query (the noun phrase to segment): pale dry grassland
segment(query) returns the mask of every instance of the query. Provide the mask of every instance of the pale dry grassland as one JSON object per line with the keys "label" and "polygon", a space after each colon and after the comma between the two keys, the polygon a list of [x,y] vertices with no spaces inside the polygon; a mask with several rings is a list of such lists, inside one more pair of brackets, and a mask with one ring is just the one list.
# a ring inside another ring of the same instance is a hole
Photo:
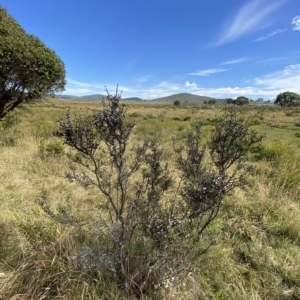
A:
{"label": "pale dry grassland", "polygon": [[[124,299],[116,287],[109,283],[101,281],[101,275],[92,270],[82,270],[66,260],[79,248],[93,241],[93,234],[83,227],[75,231],[72,227],[60,225],[45,215],[37,203],[45,192],[53,210],[60,206],[69,207],[75,217],[84,220],[105,205],[94,188],[85,189],[66,180],[64,176],[69,167],[65,154],[68,150],[58,137],[51,135],[58,125],[55,121],[67,111],[85,113],[89,110],[101,109],[102,103],[84,103],[53,100],[48,102],[39,102],[18,108],[1,123],[0,141],[0,299]],[[300,126],[300,108],[284,109],[270,105],[251,105],[241,109],[243,118],[251,115],[252,127],[265,135],[260,152],[249,156],[250,163],[255,170],[250,175],[250,186],[245,190],[237,190],[224,202],[219,216],[209,230],[215,243],[199,263],[200,272],[186,279],[181,285],[172,287],[168,299],[245,299],[249,300],[300,299]],[[213,118],[221,107],[215,106],[182,106],[178,108],[170,104],[146,103],[126,103],[128,120],[137,120],[132,142],[137,143],[146,135],[160,134],[166,151],[165,158],[171,157],[173,151],[171,145],[172,137],[180,137],[193,120],[202,120],[205,125],[203,135],[206,139]],[[277,123],[273,130],[270,125],[273,120]]]}

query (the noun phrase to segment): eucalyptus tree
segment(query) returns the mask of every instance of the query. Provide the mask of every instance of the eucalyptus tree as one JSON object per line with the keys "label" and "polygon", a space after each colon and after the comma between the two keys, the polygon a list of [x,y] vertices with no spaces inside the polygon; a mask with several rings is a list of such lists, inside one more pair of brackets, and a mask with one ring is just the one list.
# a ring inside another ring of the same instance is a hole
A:
{"label": "eucalyptus tree", "polygon": [[25,100],[36,99],[48,94],[64,90],[66,82],[65,77],[65,68],[63,62],[52,49],[48,48],[38,37],[27,33],[20,25],[4,8],[0,6],[0,99],[0,118],[2,118],[11,110]]}
{"label": "eucalyptus tree", "polygon": [[240,97],[237,97],[234,103],[234,104],[238,105],[242,105],[249,104],[249,99],[247,97],[243,96],[238,96]]}
{"label": "eucalyptus tree", "polygon": [[287,92],[282,93],[278,94],[275,101],[274,100],[274,104],[276,104],[282,107],[285,107],[296,106],[300,105],[300,95],[296,93],[287,91]]}

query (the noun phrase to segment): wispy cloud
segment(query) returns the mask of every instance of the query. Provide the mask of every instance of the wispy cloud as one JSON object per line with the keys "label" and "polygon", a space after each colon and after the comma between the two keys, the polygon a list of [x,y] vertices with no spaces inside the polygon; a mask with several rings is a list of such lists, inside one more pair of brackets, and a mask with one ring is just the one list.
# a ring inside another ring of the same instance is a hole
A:
{"label": "wispy cloud", "polygon": [[160,83],[157,86],[161,88],[165,88],[169,90],[170,91],[174,92],[178,92],[180,88],[178,85],[178,84],[171,83],[164,81]]}
{"label": "wispy cloud", "polygon": [[63,93],[64,94],[66,95],[81,96],[92,94],[96,94],[96,92],[92,91],[94,90],[83,88],[71,88],[67,87]]}
{"label": "wispy cloud", "polygon": [[272,90],[273,89],[281,91],[291,91],[295,92],[300,93],[300,89],[299,85],[300,79],[300,64],[296,64],[294,65],[290,65],[285,67],[284,70],[275,72],[264,76],[255,78],[254,80],[254,84],[257,85],[262,86],[266,89]]}
{"label": "wispy cloud", "polygon": [[140,59],[141,58],[141,54],[138,55],[132,59],[126,62],[125,64],[128,69],[132,69],[137,63]]}
{"label": "wispy cloud", "polygon": [[143,83],[148,81],[148,80],[151,75],[139,75],[135,77],[135,81],[139,84]]}
{"label": "wispy cloud", "polygon": [[80,96],[92,94],[101,94],[105,93],[104,83],[103,85],[92,83],[88,83],[79,81],[69,78],[67,78],[67,85],[64,94],[67,94],[71,95]]}
{"label": "wispy cloud", "polygon": [[300,87],[298,83],[300,80],[300,64],[292,65],[286,67],[282,70],[264,75],[264,76],[257,77],[250,81],[244,86],[222,86],[213,88],[201,87],[194,82],[187,81],[182,84],[165,82],[162,82],[148,89],[145,89],[141,91],[136,90],[137,96],[147,100],[170,95],[176,93],[186,92],[201,95],[219,98],[236,97],[243,95],[254,99],[260,97],[267,99],[274,99],[280,92],[289,91],[300,93]]}
{"label": "wispy cloud", "polygon": [[[195,94],[220,98],[235,97],[243,95],[252,98],[263,97],[266,99],[274,99],[278,93],[286,91],[292,91],[300,94],[300,87],[298,83],[300,82],[300,64],[287,65],[284,69],[255,78],[249,81],[243,86],[221,86],[212,88],[199,86],[196,82],[185,81],[180,83],[164,81],[160,82],[155,85],[141,88],[124,85],[119,85],[119,90],[123,92],[123,97],[139,97],[143,99],[153,99],[166,96],[173,94],[186,92]],[[104,86],[106,85],[109,91],[114,91],[116,86],[112,84],[95,85],[87,83],[88,88],[79,86],[71,87],[69,81],[68,82],[67,88],[64,94],[77,95],[77,96],[100,93],[101,94],[105,93]],[[79,82],[74,80],[73,80],[73,82]]]}
{"label": "wispy cloud", "polygon": [[280,34],[286,31],[288,29],[284,28],[286,29],[279,29],[269,33],[258,38],[253,41],[253,42],[257,42],[265,40],[269,38],[278,34]]}
{"label": "wispy cloud", "polygon": [[217,46],[225,44],[233,41],[245,35],[258,30],[270,24],[269,15],[280,7],[286,0],[269,1],[259,0],[253,0],[248,3],[239,9],[235,16],[229,19],[234,21],[229,21],[225,24],[224,29],[219,40],[214,44]]}
{"label": "wispy cloud", "polygon": [[215,73],[218,73],[226,71],[226,69],[222,69],[212,68],[213,69],[199,70],[195,72],[189,73],[188,75],[204,76],[208,76]]}
{"label": "wispy cloud", "polygon": [[218,64],[221,65],[225,65],[236,64],[249,60],[249,59],[248,57],[244,57],[244,58],[235,59],[235,60],[226,61],[222,63]]}
{"label": "wispy cloud", "polygon": [[257,61],[256,63],[264,63],[278,61],[288,59],[288,57],[273,57],[275,58],[270,58]]}
{"label": "wispy cloud", "polygon": [[300,30],[300,16],[295,16],[297,17],[294,17],[291,24],[294,25],[293,28],[293,30]]}
{"label": "wispy cloud", "polygon": [[85,83],[81,82],[68,78],[67,77],[67,82],[77,86],[84,87],[89,87],[92,85]]}

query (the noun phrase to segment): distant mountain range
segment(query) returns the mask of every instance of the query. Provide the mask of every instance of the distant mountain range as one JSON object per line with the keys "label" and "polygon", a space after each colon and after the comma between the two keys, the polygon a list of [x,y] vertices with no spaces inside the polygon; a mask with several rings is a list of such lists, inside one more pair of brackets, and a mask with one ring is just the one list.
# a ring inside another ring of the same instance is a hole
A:
{"label": "distant mountain range", "polygon": [[91,95],[80,96],[66,95],[62,95],[56,96],[60,99],[67,100],[88,101],[98,101],[103,99],[101,98],[106,96],[99,94],[93,94]]}
{"label": "distant mountain range", "polygon": [[180,94],[176,94],[165,97],[163,97],[151,100],[151,101],[160,102],[169,102],[173,103],[177,100],[178,100],[183,104],[192,104],[203,103],[204,101],[215,100],[219,100],[214,98],[204,96],[194,95],[196,94],[184,93],[178,93]]}
{"label": "distant mountain range", "polygon": [[[180,94],[176,94],[165,97],[155,98],[157,99],[146,100],[136,97],[122,98],[122,101],[145,101],[166,102],[173,103],[177,100],[178,100],[183,104],[197,104],[205,102],[203,101],[215,100],[219,101],[223,101],[226,99],[219,99],[203,96],[196,95],[188,93],[178,93]],[[65,95],[61,95],[57,97],[60,99],[66,100],[87,101],[100,101],[107,96],[99,94],[94,94],[92,95],[80,96]]]}

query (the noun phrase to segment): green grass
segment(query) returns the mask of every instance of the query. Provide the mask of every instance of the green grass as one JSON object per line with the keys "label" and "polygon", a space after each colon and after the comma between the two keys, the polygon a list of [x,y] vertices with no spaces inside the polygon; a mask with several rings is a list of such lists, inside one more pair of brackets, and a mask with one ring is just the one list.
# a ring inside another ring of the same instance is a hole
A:
{"label": "green grass", "polygon": [[[52,135],[58,125],[56,121],[70,108],[73,113],[101,108],[102,103],[83,103],[52,100],[19,107],[0,122],[0,274],[6,274],[0,277],[0,298],[8,299],[18,294],[27,295],[27,299],[98,299],[126,299],[120,290],[95,270],[82,268],[73,261],[72,257],[81,249],[99,241],[95,240],[96,233],[84,227],[79,228],[59,225],[45,215],[37,203],[46,190],[50,207],[55,210],[58,206],[72,210],[72,214],[83,219],[95,213],[94,208],[105,209],[105,203],[99,198],[96,188],[85,189],[67,181],[64,176],[68,169],[67,148],[58,137]],[[300,121],[298,111],[270,105],[250,105],[243,108],[242,115],[244,119],[251,115],[253,128],[265,136],[260,150],[249,158],[254,170],[249,176],[250,184],[246,190],[237,189],[223,203],[218,217],[209,229],[212,245],[207,253],[200,258],[198,273],[190,275],[185,281],[152,295],[149,299],[163,299],[166,294],[173,295],[173,299],[245,299],[249,300],[300,299],[300,147],[298,134],[299,128],[295,124]],[[185,130],[192,122],[201,120],[205,124],[202,137],[207,138],[216,110],[216,106],[190,105],[175,108],[172,104],[138,103],[126,103],[128,119],[137,121],[132,140],[133,144],[142,141],[145,136],[160,133],[165,149],[164,158],[169,159],[173,153],[171,145],[172,137],[181,138]],[[275,118],[276,126],[273,130],[270,124]]]}

